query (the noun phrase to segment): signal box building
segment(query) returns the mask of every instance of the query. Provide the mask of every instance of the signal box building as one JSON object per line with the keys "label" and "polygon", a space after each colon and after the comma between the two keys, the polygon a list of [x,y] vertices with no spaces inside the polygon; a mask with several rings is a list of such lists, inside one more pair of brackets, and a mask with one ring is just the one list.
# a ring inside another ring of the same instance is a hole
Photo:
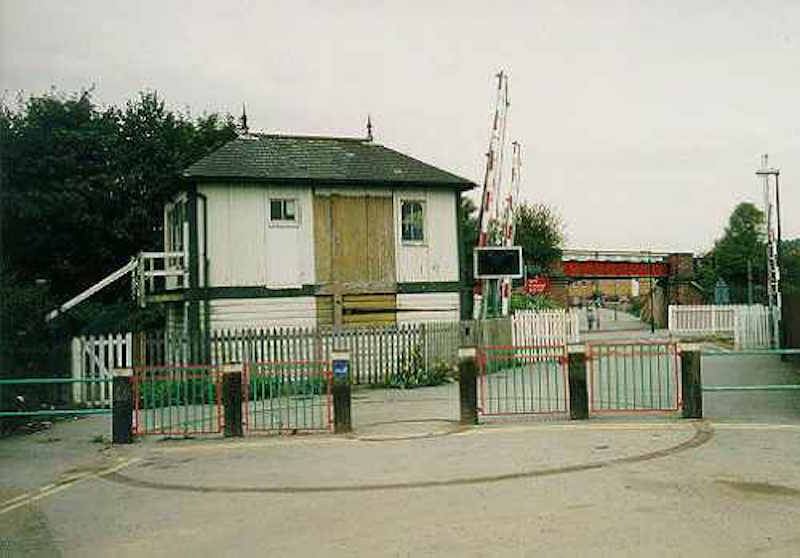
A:
{"label": "signal box building", "polygon": [[[184,171],[185,189],[164,207],[164,276],[160,288],[145,290],[146,301],[166,304],[169,330],[216,330],[284,326],[386,324],[460,319],[459,225],[460,194],[476,184],[366,139],[250,134],[234,139]],[[171,273],[170,268],[180,268],[183,272]]]}

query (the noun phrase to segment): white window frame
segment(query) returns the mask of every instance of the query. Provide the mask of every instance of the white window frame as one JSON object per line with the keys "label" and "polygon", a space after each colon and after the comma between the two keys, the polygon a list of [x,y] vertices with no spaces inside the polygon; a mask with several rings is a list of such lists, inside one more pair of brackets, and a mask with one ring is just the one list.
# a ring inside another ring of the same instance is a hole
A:
{"label": "white window frame", "polygon": [[[269,197],[267,207],[269,227],[300,227],[301,215],[299,199],[296,197]],[[277,201],[284,203],[290,201],[294,203],[295,209],[294,220],[282,219],[273,219],[272,214],[272,202]]]}
{"label": "white window frame", "polygon": [[[400,238],[403,245],[426,245],[428,240],[427,207],[426,200],[418,198],[402,198],[400,202],[399,220]],[[416,203],[420,204],[422,211],[422,239],[405,239],[403,236],[403,208],[405,203]]]}

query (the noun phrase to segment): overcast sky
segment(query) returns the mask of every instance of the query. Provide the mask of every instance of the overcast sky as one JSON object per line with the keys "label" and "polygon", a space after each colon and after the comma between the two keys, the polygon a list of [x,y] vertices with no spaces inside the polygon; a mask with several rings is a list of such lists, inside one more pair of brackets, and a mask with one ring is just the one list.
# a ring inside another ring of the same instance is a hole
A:
{"label": "overcast sky", "polygon": [[95,84],[99,103],[122,103],[144,89],[155,89],[174,107],[239,114],[245,101],[251,127],[273,132],[362,136],[367,113],[372,114],[376,141],[481,183],[493,101],[494,75],[501,67],[510,73],[509,137],[523,144],[522,197],[554,206],[565,222],[569,248],[704,251],[720,235],[735,204],[747,200],[762,204],[761,188],[754,175],[761,153],[770,153],[770,163],[780,168],[784,238],[800,236],[800,1],[528,2],[312,2],[24,1],[0,0],[0,93],[40,93],[52,87],[72,91]]}

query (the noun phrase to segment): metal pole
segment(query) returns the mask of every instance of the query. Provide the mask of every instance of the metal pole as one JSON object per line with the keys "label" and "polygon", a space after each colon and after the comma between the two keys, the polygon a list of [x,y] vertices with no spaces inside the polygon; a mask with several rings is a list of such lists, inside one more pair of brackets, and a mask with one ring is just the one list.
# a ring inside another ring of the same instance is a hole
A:
{"label": "metal pole", "polygon": [[651,334],[655,334],[655,313],[654,300],[653,279],[653,275],[652,254],[648,250],[649,270],[650,298],[651,300]]}
{"label": "metal pole", "polygon": [[748,285],[747,287],[748,305],[753,305],[753,295],[752,272],[752,260],[748,257],[747,264]]}
{"label": "metal pole", "polygon": [[[776,198],[777,239],[777,275],[780,280],[781,274],[781,258],[782,254],[781,237],[781,222],[780,205],[779,182],[779,171],[776,171],[775,176]],[[785,322],[783,314],[782,294],[780,288],[780,282],[778,282],[778,286],[776,294],[778,308],[779,330],[779,348],[784,348],[786,344],[785,333]]]}

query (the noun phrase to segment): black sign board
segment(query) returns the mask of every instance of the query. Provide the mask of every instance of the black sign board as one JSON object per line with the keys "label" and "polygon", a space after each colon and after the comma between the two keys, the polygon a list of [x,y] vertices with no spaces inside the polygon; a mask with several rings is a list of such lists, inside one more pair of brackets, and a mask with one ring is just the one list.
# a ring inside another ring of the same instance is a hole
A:
{"label": "black sign board", "polygon": [[500,247],[491,246],[487,247],[477,247],[474,251],[474,278],[479,279],[522,278],[523,273],[522,252],[522,248],[518,246],[512,247]]}

